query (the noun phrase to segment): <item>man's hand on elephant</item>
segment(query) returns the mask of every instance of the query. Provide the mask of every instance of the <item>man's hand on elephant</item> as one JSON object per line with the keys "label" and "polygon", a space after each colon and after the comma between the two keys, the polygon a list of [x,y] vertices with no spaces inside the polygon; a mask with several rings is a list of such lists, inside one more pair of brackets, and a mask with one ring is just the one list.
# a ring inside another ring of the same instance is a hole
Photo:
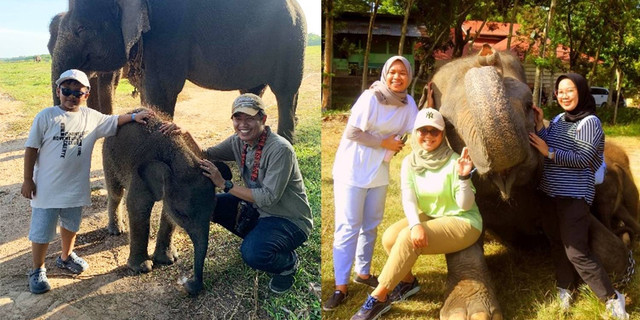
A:
{"label": "man's hand on elephant", "polygon": [[403,141],[396,139],[396,137],[397,136],[393,135],[383,140],[382,141],[381,145],[383,148],[397,152],[401,151],[404,146],[405,145]]}
{"label": "man's hand on elephant", "polygon": [[421,224],[417,224],[411,228],[411,239],[414,249],[423,248],[427,246],[428,246],[428,238],[423,226]]}
{"label": "man's hand on elephant", "polygon": [[172,122],[163,122],[163,124],[158,129],[161,133],[169,135],[178,135],[183,133],[182,129],[176,124]]}
{"label": "man's hand on elephant", "polygon": [[225,180],[222,176],[217,167],[210,161],[206,159],[201,159],[200,162],[200,167],[204,170],[203,175],[204,175],[209,178],[213,182],[215,186],[219,188],[223,188]]}
{"label": "man's hand on elephant", "polygon": [[473,168],[473,163],[469,155],[469,153],[467,147],[464,147],[462,151],[460,156],[457,161],[458,169],[457,167],[458,175],[463,176],[465,176],[469,174]]}
{"label": "man's hand on elephant", "polygon": [[543,124],[543,117],[544,115],[542,109],[537,106],[534,104],[533,103],[532,108],[534,112],[534,120],[536,127],[536,131],[538,131],[542,128]]}
{"label": "man's hand on elephant", "polygon": [[538,150],[543,156],[547,157],[549,149],[548,146],[545,141],[538,136],[534,133],[529,133],[529,138],[530,144]]}

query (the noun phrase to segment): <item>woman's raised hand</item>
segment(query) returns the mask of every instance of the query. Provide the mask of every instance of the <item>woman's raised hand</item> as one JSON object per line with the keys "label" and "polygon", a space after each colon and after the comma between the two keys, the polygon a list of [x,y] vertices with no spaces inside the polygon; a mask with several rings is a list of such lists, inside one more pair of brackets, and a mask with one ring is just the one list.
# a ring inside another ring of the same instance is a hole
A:
{"label": "woman's raised hand", "polygon": [[543,113],[542,109],[537,106],[534,104],[533,103],[532,108],[534,112],[534,120],[536,128],[536,131],[540,130],[542,128],[543,124]]}
{"label": "woman's raised hand", "polygon": [[469,174],[473,168],[473,163],[469,155],[468,148],[464,147],[462,151],[460,156],[457,161],[458,167],[458,174],[461,176],[465,176]]}

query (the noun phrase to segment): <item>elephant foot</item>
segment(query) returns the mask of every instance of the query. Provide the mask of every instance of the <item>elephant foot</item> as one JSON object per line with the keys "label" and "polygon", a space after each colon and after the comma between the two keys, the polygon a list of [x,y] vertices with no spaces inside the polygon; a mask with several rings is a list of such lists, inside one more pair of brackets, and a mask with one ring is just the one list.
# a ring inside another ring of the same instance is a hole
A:
{"label": "elephant foot", "polygon": [[149,259],[142,260],[136,259],[135,260],[129,259],[128,263],[128,267],[133,271],[136,273],[146,273],[150,272],[153,268],[153,262]]}
{"label": "elephant foot", "polygon": [[202,281],[194,280],[193,278],[188,280],[184,283],[184,287],[187,292],[188,293],[193,296],[197,295],[203,288],[203,283]]}
{"label": "elephant foot", "polygon": [[109,234],[117,236],[122,234],[124,231],[124,224],[120,223],[109,223],[108,227],[107,228]]}
{"label": "elephant foot", "polygon": [[156,250],[153,256],[153,262],[157,264],[167,265],[171,265],[178,260],[178,254],[174,247],[170,247],[163,250]]}
{"label": "elephant foot", "polygon": [[473,280],[460,280],[450,293],[445,301],[444,305],[440,312],[440,319],[445,320],[464,320],[468,319],[479,320],[502,320],[503,316],[493,292],[481,282]]}

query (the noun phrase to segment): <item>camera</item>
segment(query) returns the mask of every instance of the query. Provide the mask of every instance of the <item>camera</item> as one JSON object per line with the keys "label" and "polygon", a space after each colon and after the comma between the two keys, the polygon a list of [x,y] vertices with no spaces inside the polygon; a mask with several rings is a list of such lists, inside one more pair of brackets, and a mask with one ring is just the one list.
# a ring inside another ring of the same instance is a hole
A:
{"label": "camera", "polygon": [[254,228],[258,221],[260,215],[258,211],[251,204],[244,201],[240,201],[238,207],[238,213],[236,225],[235,229],[238,234],[244,236],[250,232]]}

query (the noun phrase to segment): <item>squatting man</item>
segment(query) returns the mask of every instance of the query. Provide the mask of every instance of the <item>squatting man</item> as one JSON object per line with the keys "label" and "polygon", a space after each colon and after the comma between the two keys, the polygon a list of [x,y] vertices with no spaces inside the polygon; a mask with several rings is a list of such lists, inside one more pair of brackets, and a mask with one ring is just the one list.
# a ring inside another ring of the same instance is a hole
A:
{"label": "squatting man", "polygon": [[[242,94],[232,104],[232,122],[235,133],[219,144],[204,151],[207,159],[202,159],[200,163],[204,175],[211,179],[215,186],[224,191],[215,195],[217,199],[216,209],[211,219],[243,239],[241,250],[242,259],[252,268],[273,274],[269,284],[270,290],[276,293],[283,293],[290,289],[293,284],[299,261],[295,249],[302,245],[308,238],[312,227],[312,217],[302,177],[293,147],[286,139],[271,131],[270,127],[265,125],[267,117],[262,99],[254,94]],[[236,161],[244,186],[236,185],[232,181],[224,179],[212,161]],[[166,133],[181,130],[175,123],[167,123],[159,129]]]}

